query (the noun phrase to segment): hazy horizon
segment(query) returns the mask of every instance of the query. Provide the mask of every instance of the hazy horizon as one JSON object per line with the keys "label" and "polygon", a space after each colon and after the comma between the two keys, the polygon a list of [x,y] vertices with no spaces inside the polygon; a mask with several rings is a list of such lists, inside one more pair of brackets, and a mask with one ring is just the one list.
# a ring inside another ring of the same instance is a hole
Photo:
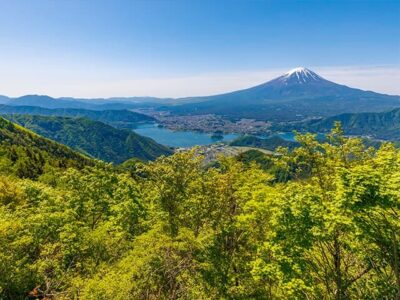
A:
{"label": "hazy horizon", "polygon": [[[108,89],[103,85],[99,84],[94,87],[90,86],[86,88],[97,92],[91,93],[92,92],[77,94],[71,94],[67,89],[65,93],[52,93],[51,89],[35,90],[26,90],[26,92],[20,93],[8,94],[4,93],[0,94],[11,98],[15,98],[27,95],[44,95],[56,98],[80,98],[84,99],[107,98],[152,97],[163,98],[180,98],[200,96],[206,96],[220,94],[252,87],[266,82],[280,76],[291,69],[272,69],[274,70],[254,71],[247,71],[227,73],[200,74],[189,77],[165,78],[150,78],[134,79],[130,81],[137,84],[133,94],[129,92],[125,93],[114,94],[107,91],[99,94],[99,90]],[[339,67],[331,68],[327,67],[317,68],[309,68],[328,80],[354,88],[392,95],[400,95],[400,88],[397,84],[400,80],[400,67],[375,66],[373,67]],[[154,93],[150,94],[143,93],[143,83],[150,84],[150,81],[154,86]],[[384,82],[374,79],[381,79],[388,78]],[[174,93],[169,92],[174,88]]]}

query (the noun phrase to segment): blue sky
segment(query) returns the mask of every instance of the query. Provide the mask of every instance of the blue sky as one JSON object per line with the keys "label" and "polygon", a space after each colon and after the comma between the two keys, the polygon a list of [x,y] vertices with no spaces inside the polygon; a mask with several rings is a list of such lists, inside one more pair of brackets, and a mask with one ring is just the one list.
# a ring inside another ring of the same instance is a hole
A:
{"label": "blue sky", "polygon": [[296,66],[305,66],[319,72],[329,79],[367,89],[400,94],[399,74],[400,56],[400,1],[234,1],[180,0],[102,1],[41,1],[0,0],[0,94],[16,96],[28,93],[38,93],[62,96],[102,97],[144,95],[167,96],[179,96],[214,93],[260,83]]}

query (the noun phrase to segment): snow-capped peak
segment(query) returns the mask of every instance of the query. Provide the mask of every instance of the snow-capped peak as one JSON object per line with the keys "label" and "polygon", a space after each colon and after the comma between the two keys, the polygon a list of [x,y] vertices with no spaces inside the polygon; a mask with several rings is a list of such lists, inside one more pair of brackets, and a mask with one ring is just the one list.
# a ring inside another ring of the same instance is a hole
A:
{"label": "snow-capped peak", "polygon": [[285,82],[289,81],[292,83],[297,83],[301,84],[315,81],[319,81],[323,79],[318,75],[312,71],[306,68],[302,67],[298,67],[291,70],[286,73],[282,76],[281,75],[281,80],[285,81]]}

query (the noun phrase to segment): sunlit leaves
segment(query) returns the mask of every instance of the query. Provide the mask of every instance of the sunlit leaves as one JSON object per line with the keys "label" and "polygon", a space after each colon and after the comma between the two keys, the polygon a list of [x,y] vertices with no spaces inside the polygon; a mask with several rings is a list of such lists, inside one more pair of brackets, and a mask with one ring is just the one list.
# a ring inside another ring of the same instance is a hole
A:
{"label": "sunlit leaves", "polygon": [[301,147],[291,152],[282,148],[262,169],[250,157],[222,158],[214,165],[205,165],[196,150],[180,153],[149,163],[135,163],[134,167],[117,168],[107,165],[62,171],[45,164],[44,174],[34,181],[13,177],[13,172],[7,173],[7,160],[0,169],[7,175],[0,177],[0,296],[6,299],[21,299],[38,285],[44,293],[62,299],[346,299],[392,299],[399,293],[400,213],[400,151],[390,144],[383,144],[380,149],[366,149],[359,139],[344,137],[338,125],[325,141],[317,141],[314,135],[297,136]]}

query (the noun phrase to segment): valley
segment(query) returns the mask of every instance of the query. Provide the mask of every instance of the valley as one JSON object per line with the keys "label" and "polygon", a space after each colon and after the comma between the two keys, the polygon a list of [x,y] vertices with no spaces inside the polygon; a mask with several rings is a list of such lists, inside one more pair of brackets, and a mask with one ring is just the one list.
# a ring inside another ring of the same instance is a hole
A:
{"label": "valley", "polygon": [[54,140],[72,148],[85,155],[108,162],[119,164],[133,157],[143,161],[153,160],[162,155],[169,155],[173,153],[172,149],[166,146],[157,143],[150,138],[141,136],[129,130],[118,129],[98,121],[91,120],[86,118],[77,118],[53,116],[21,115],[11,114],[4,117],[47,138]]}
{"label": "valley", "polygon": [[[298,136],[300,145],[277,152],[263,149],[277,141],[244,140],[241,147],[222,143],[178,150],[171,156],[162,155],[154,161],[145,161],[132,157],[120,164],[110,164],[80,153],[80,147],[69,148],[0,117],[0,260],[2,267],[0,296],[5,299],[25,299],[27,294],[34,299],[112,299],[119,295],[118,299],[149,299],[141,295],[151,295],[151,299],[175,299],[175,293],[182,293],[190,299],[264,298],[266,289],[273,289],[272,295],[289,300],[294,292],[316,300],[321,293],[333,298],[337,293],[330,288],[337,285],[331,274],[322,272],[337,261],[337,256],[350,259],[352,268],[336,271],[335,275],[351,282],[349,287],[338,289],[345,295],[373,295],[377,298],[394,298],[398,292],[395,271],[398,265],[388,262],[399,246],[392,234],[397,234],[399,206],[400,151],[391,144],[384,144],[378,149],[368,149],[360,139],[345,138],[337,125],[330,133],[333,140],[321,142],[308,135]],[[66,117],[13,115],[12,120],[64,143],[83,126],[99,126],[94,132],[88,127],[79,135],[80,139],[100,148],[105,139],[114,137],[104,145],[113,146],[116,132],[106,137],[104,126],[88,119]],[[171,278],[180,284],[159,292],[165,278]],[[235,287],[236,282],[246,288],[227,290],[224,280],[228,277],[233,281],[227,285]],[[277,269],[284,280],[274,281],[275,273],[265,272],[265,268]],[[301,285],[293,287],[290,278],[295,278]],[[387,289],[381,289],[382,274],[386,274],[384,282]],[[365,265],[372,259],[376,262],[366,269]],[[221,273],[221,265],[229,270]],[[193,283],[187,276],[197,278]],[[63,130],[55,134],[60,125]],[[97,138],[92,144],[92,135]]]}
{"label": "valley", "polygon": [[28,95],[16,98],[0,97],[0,299],[88,299],[365,299],[395,299],[400,297],[399,252],[400,120],[400,97],[359,90],[331,82],[305,68],[297,68],[263,84],[243,90],[212,96],[188,98],[165,98],[143,97],[97,99],[54,98],[41,95]]}
{"label": "valley", "polygon": [[203,132],[196,130],[173,130],[165,127],[156,123],[151,123],[147,124],[138,125],[133,131],[140,135],[148,137],[156,141],[161,144],[167,145],[171,147],[176,147],[180,148],[182,147],[187,149],[199,145],[206,145],[214,143],[220,141],[230,141],[238,137],[240,135],[233,133],[219,133],[216,136],[214,132],[212,133]]}
{"label": "valley", "polygon": [[168,113],[160,113],[159,111],[151,110],[143,110],[137,109],[136,112],[147,115],[157,120],[157,123],[169,129],[176,131],[196,131],[204,133],[219,133],[251,134],[260,135],[267,133],[271,123],[266,121],[259,121],[252,119],[247,119],[233,120],[212,114],[200,115],[183,115],[179,116]]}
{"label": "valley", "polygon": [[120,0],[116,1],[50,0],[0,0],[0,300],[382,300],[400,300],[400,0],[348,0],[344,1],[274,0]]}
{"label": "valley", "polygon": [[331,82],[305,68],[296,68],[266,83],[247,89],[219,95],[188,99],[126,98],[93,99],[54,98],[46,96],[29,95],[16,98],[0,97],[0,199],[0,299],[13,299],[85,299],[365,299],[395,299],[400,297],[399,256],[400,124],[400,98],[351,88]]}
{"label": "valley", "polygon": [[[269,137],[281,132],[291,132],[295,130],[317,132],[327,132],[334,126],[334,119],[343,122],[345,134],[360,136],[364,138],[398,140],[398,114],[387,114],[387,112],[400,107],[400,97],[359,90],[332,82],[306,68],[300,67],[291,70],[276,78],[259,85],[242,90],[212,96],[181,98],[165,98],[143,97],[95,99],[54,98],[47,96],[31,95],[15,98],[2,97],[0,108],[0,114],[27,114],[31,115],[81,117],[105,123],[116,128],[134,130],[138,133],[154,139],[159,143],[174,147],[187,147],[210,144],[217,141],[229,142],[243,135]],[[342,117],[341,113],[354,114],[352,118]],[[357,120],[356,124],[350,120]],[[387,122],[387,127],[383,122]]]}
{"label": "valley", "polygon": [[[219,95],[193,98],[188,98],[180,102],[167,105],[133,109],[137,112],[153,118],[162,126],[173,131],[192,131],[217,135],[230,134],[264,136],[271,136],[280,132],[291,132],[295,130],[317,132],[327,132],[333,128],[335,120],[343,122],[345,134],[375,140],[391,140],[398,141],[399,122],[396,110],[400,105],[400,97],[380,94],[352,88],[331,82],[303,67],[291,70],[277,78],[258,86],[243,90]],[[357,123],[348,121],[348,117],[340,115],[340,113],[352,114],[352,119],[357,119]],[[387,127],[381,122],[388,122]]]}

